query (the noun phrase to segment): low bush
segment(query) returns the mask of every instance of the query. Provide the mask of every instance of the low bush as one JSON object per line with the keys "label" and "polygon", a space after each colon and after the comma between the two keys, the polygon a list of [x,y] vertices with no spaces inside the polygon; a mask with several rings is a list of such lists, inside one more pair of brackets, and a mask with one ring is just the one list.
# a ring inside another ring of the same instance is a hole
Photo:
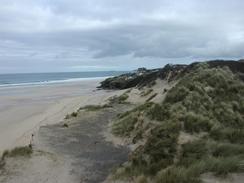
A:
{"label": "low bush", "polygon": [[195,140],[197,141],[190,142],[182,145],[182,153],[180,159],[180,164],[188,167],[197,161],[199,161],[205,157],[208,153],[208,151],[206,147],[206,142],[202,140]]}
{"label": "low bush", "polygon": [[65,119],[69,119],[73,117],[77,117],[78,113],[79,112],[72,112],[71,114],[67,114],[65,117]]}
{"label": "low bush", "polygon": [[95,111],[106,108],[109,108],[113,106],[106,104],[103,105],[87,105],[83,107],[82,107],[78,110],[80,110]]}
{"label": "low bush", "polygon": [[[112,133],[119,136],[124,137],[134,136],[133,137],[133,141],[134,143],[142,137],[143,130],[142,128],[136,129],[135,128],[137,121],[138,123],[139,116],[143,116],[144,111],[146,111],[154,104],[149,102],[142,105],[140,105],[131,110],[117,115],[117,119],[113,122],[112,129]],[[141,119],[140,122],[143,122]],[[130,133],[134,132],[133,133],[133,134]]]}
{"label": "low bush", "polygon": [[147,90],[146,90],[142,92],[141,92],[140,96],[143,97],[147,96],[153,92],[153,89],[149,89]]}
{"label": "low bush", "polygon": [[129,97],[127,94],[123,94],[118,97],[118,102],[120,103],[124,103]]}
{"label": "low bush", "polygon": [[206,168],[209,172],[213,172],[214,173],[218,176],[225,176],[230,173],[237,172],[243,172],[244,168],[242,164],[243,164],[243,158],[241,158],[237,156],[232,156],[230,157],[225,157],[215,158],[211,158],[207,160],[206,161]]}
{"label": "low bush", "polygon": [[4,151],[4,152],[1,159],[3,160],[7,157],[11,157],[24,156],[30,156],[32,153],[33,152],[32,147],[28,146],[23,146],[25,147],[17,147],[12,150],[8,151],[9,150]]}
{"label": "low bush", "polygon": [[144,171],[143,173],[154,175],[155,174],[163,167],[167,168],[166,167],[172,164],[175,156],[176,150],[177,141],[179,133],[179,129],[180,129],[179,123],[175,122],[165,122],[165,124],[164,125],[156,126],[153,130],[152,128],[151,134],[148,138],[146,143],[143,148],[144,149],[139,149],[134,155],[132,158],[132,163],[135,167],[139,167],[144,166]]}
{"label": "low bush", "polygon": [[72,118],[73,117],[77,117],[78,113],[76,112],[72,112],[74,113],[71,113]]}
{"label": "low bush", "polygon": [[138,106],[131,110],[127,111],[123,113],[118,114],[117,116],[120,120],[121,119],[131,114],[136,112],[140,113],[145,111],[149,111],[147,110],[154,104],[150,102],[147,102],[143,104]]}
{"label": "low bush", "polygon": [[236,143],[243,144],[244,142],[244,129],[227,128],[221,127],[217,127],[219,128],[215,128],[211,129],[210,133],[210,137],[217,141],[227,141],[232,143]]}
{"label": "low bush", "polygon": [[196,114],[192,112],[188,112],[190,113],[185,114],[184,119],[184,128],[186,131],[191,133],[196,132],[207,131],[207,132],[211,130],[212,125],[209,118],[201,115],[200,114]]}
{"label": "low bush", "polygon": [[240,155],[239,156],[244,154],[244,146],[242,145],[237,144],[223,143],[214,143],[211,147],[211,152],[214,157],[223,157],[236,156]]}
{"label": "low bush", "polygon": [[174,87],[171,91],[170,89],[170,92],[168,92],[164,101],[166,102],[164,103],[175,103],[183,101],[185,98],[189,93],[190,92],[189,89],[184,86],[179,85],[181,86],[176,85],[178,86]]}
{"label": "low bush", "polygon": [[218,158],[209,157],[202,160],[197,161],[189,166],[190,167],[177,166],[173,166],[166,169],[162,169],[157,175],[156,178],[156,182],[161,183],[201,183],[200,176],[202,173],[211,172],[215,174],[217,176],[225,176],[229,173],[236,172],[244,171],[243,170],[242,160],[238,157]]}
{"label": "low bush", "polygon": [[147,102],[149,102],[159,94],[155,93],[149,97],[146,101]]}
{"label": "low bush", "polygon": [[174,166],[167,169],[164,169],[159,172],[156,177],[156,183],[198,183],[202,182],[200,180],[199,174],[194,174],[195,172],[189,170],[183,167],[176,167]]}
{"label": "low bush", "polygon": [[136,176],[135,183],[148,183],[146,176],[142,175],[141,175],[137,177]]}
{"label": "low bush", "polygon": [[168,105],[164,105],[156,104],[148,110],[147,114],[151,119],[161,121],[166,120],[170,118],[170,106]]}
{"label": "low bush", "polygon": [[136,115],[132,114],[127,116],[126,116],[123,118],[115,122],[112,127],[112,133],[118,136],[122,136],[126,137],[130,136],[131,131],[133,130],[135,125],[137,121],[137,119]]}
{"label": "low bush", "polygon": [[118,96],[114,96],[109,98],[110,105],[111,104],[116,103],[120,104],[127,103],[126,101],[129,97],[129,94],[128,96],[127,92],[123,93],[122,95]]}

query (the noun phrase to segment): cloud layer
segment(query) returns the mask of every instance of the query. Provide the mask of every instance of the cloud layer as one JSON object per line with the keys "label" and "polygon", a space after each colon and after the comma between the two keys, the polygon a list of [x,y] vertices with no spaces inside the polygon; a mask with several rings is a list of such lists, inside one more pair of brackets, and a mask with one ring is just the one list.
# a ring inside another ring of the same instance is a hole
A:
{"label": "cloud layer", "polygon": [[221,58],[227,59],[240,58],[244,56],[244,0],[218,0],[214,1],[208,0],[129,0],[51,0],[1,0],[0,13],[0,73],[7,72],[33,72],[99,70],[122,70],[133,69],[140,66],[159,67],[169,62],[174,63],[185,63],[193,60]]}

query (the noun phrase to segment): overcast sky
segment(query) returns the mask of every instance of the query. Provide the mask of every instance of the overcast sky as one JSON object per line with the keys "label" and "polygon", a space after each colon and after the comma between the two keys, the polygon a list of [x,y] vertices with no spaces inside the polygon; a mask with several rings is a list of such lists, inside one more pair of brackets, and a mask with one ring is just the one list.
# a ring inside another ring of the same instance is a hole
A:
{"label": "overcast sky", "polygon": [[244,57],[244,0],[238,0],[116,0],[0,0],[0,73],[26,72],[77,71],[112,70],[129,70],[144,66],[149,68],[160,67],[168,63],[188,63],[192,61],[213,59],[217,58],[224,59],[238,59]]}

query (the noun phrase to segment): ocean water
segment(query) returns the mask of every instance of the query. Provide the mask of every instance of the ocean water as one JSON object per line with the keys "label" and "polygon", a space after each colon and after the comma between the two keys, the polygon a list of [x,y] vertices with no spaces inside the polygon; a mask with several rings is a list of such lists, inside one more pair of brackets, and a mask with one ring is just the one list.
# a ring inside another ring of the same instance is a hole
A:
{"label": "ocean water", "polygon": [[39,85],[48,84],[59,83],[75,81],[91,79],[105,78],[107,77],[116,76],[125,73],[125,71],[100,71],[98,72],[73,72],[53,73],[36,73],[16,74],[0,74],[0,87],[16,86],[31,85]]}

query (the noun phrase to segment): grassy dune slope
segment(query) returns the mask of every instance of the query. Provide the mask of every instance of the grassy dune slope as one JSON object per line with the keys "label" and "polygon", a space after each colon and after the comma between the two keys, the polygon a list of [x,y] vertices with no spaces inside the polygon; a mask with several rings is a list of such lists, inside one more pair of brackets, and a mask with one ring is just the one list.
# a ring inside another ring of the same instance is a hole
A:
{"label": "grassy dune slope", "polygon": [[190,72],[185,73],[176,86],[169,90],[164,101],[160,104],[148,103],[138,107],[131,111],[120,115],[114,123],[112,132],[116,135],[122,137],[130,138],[132,143],[140,144],[131,154],[129,162],[122,166],[115,174],[115,178],[124,179],[136,177],[137,182],[182,183],[190,183],[201,182],[200,176],[204,173],[211,172],[218,176],[223,176],[233,172],[244,172],[244,167],[243,165],[244,155],[244,83],[227,67],[219,68],[210,66],[204,63],[194,65]]}

